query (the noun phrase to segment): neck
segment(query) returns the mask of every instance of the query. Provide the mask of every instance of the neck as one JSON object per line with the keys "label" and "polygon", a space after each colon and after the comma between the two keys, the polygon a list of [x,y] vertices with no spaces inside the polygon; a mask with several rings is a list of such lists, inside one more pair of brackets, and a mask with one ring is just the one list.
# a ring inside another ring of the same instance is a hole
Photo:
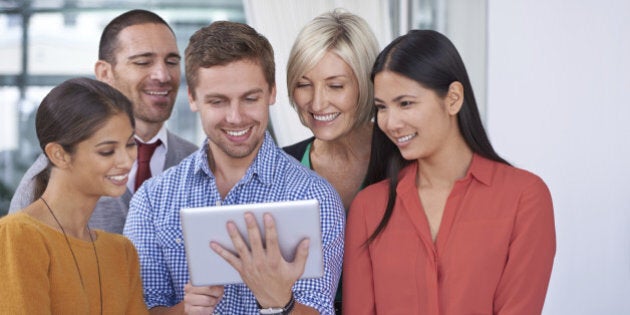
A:
{"label": "neck", "polygon": [[230,157],[217,147],[213,146],[211,142],[208,143],[208,165],[215,176],[217,185],[221,198],[224,199],[227,194],[236,183],[243,177],[259,151],[262,144],[262,140],[261,144],[248,156],[241,158]]}
{"label": "neck", "polygon": [[364,125],[354,129],[347,134],[331,141],[321,140],[317,138],[314,141],[311,150],[311,155],[316,159],[319,157],[324,157],[327,159],[354,160],[369,160],[372,134],[372,123],[368,123]]}
{"label": "neck", "polygon": [[136,136],[140,138],[143,142],[147,142],[157,135],[157,134],[162,127],[164,123],[162,122],[158,123],[154,123],[143,121],[139,119],[135,119],[135,132]]}
{"label": "neck", "polygon": [[99,197],[82,197],[77,194],[70,193],[66,191],[61,193],[53,186],[49,185],[41,197],[44,201],[40,200],[35,203],[41,203],[39,217],[47,224],[57,229],[62,229],[67,235],[84,240],[90,240],[90,236],[86,227]]}
{"label": "neck", "polygon": [[472,151],[462,139],[455,144],[446,148],[439,153],[434,157],[418,160],[418,169],[417,182],[420,187],[450,187],[458,180],[465,176],[469,168],[473,155]]}

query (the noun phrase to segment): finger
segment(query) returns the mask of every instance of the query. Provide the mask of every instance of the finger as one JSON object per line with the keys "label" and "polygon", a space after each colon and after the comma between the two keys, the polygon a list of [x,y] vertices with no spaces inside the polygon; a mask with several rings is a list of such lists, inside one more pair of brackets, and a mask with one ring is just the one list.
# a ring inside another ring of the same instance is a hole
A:
{"label": "finger", "polygon": [[252,254],[256,257],[260,257],[263,256],[265,251],[263,247],[261,234],[260,229],[254,215],[248,211],[244,216],[246,224],[248,235],[249,242]]}
{"label": "finger", "polygon": [[251,259],[251,253],[248,247],[238,229],[236,225],[233,221],[228,221],[227,226],[227,230],[236,251],[239,256],[240,260],[244,263],[248,263]]}
{"label": "finger", "polygon": [[242,267],[243,263],[237,256],[233,254],[229,251],[225,249],[219,244],[213,241],[211,242],[210,243],[210,248],[227,262],[235,269],[240,273],[242,271]]}
{"label": "finger", "polygon": [[297,249],[294,261],[291,263],[291,267],[293,276],[297,279],[303,274],[309,251],[310,239],[306,238],[307,239],[302,240],[298,246]]}
{"label": "finger", "polygon": [[224,286],[220,285],[214,285],[216,286],[210,286],[209,288],[208,286],[210,295],[220,299],[221,298],[223,297],[224,291]]}
{"label": "finger", "polygon": [[275,223],[273,216],[269,213],[265,213],[263,216],[264,225],[265,229],[265,245],[267,249],[267,253],[271,259],[276,259],[280,258],[284,261],[284,257],[281,256],[281,253],[279,248],[277,231]]}

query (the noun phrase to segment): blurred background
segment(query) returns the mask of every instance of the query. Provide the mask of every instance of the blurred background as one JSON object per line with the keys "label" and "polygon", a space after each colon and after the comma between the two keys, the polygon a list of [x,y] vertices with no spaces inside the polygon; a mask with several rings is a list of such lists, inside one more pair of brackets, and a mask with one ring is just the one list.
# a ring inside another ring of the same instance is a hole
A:
{"label": "blurred background", "polygon": [[[182,55],[191,33],[217,19],[249,23],[270,40],[276,52],[278,101],[271,109],[271,130],[278,144],[283,146],[308,137],[309,131],[302,126],[286,98],[285,66],[291,45],[301,26],[318,14],[340,6],[360,15],[369,22],[383,47],[397,36],[415,28],[434,29],[445,33],[457,46],[466,64],[488,133],[497,151],[516,166],[530,170],[543,178],[551,190],[555,208],[558,248],[544,314],[630,314],[630,173],[630,102],[627,96],[630,84],[630,0],[414,0],[136,0],[0,0],[0,217],[6,213],[13,192],[24,172],[40,152],[34,129],[35,112],[43,96],[55,85],[71,77],[82,76],[92,77],[100,33],[109,20],[128,9],[147,8],[163,17],[175,31]],[[186,98],[186,84],[182,81],[176,106],[167,127],[190,141],[200,143],[204,137],[196,116],[190,112]]]}

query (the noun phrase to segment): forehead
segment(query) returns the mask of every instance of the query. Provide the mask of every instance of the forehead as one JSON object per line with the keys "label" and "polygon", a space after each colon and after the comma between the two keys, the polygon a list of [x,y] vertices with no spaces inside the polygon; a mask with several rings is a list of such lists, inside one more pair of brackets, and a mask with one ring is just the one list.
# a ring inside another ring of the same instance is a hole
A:
{"label": "forehead", "polygon": [[198,68],[198,80],[196,89],[203,95],[207,94],[236,95],[250,91],[254,89],[260,89],[264,91],[268,91],[269,87],[265,78],[262,67],[259,63],[248,60],[240,60],[223,65],[219,65],[206,68]]}
{"label": "forehead", "polygon": [[307,71],[306,75],[309,76],[319,76],[319,75],[327,77],[332,76],[342,76],[344,75],[349,77],[354,78],[354,74],[349,64],[344,61],[341,57],[334,52],[328,50],[322,57],[312,68]]}
{"label": "forehead", "polygon": [[125,56],[150,53],[160,55],[179,54],[175,37],[171,31],[166,25],[154,23],[147,23],[129,26],[122,30],[118,35],[117,40],[116,55],[121,55]]}
{"label": "forehead", "polygon": [[128,115],[124,113],[115,113],[104,120],[97,126],[92,135],[83,141],[79,143],[79,145],[83,144],[88,146],[92,146],[105,141],[115,141],[119,142],[126,141],[133,133],[133,128]]}

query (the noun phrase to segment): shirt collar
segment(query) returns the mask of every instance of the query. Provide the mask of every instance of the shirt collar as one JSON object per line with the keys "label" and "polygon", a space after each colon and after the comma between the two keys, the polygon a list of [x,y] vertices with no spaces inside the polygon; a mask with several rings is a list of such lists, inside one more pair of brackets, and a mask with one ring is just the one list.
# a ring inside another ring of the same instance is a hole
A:
{"label": "shirt collar", "polygon": [[[274,180],[274,160],[276,159],[277,147],[269,132],[265,132],[264,140],[252,163],[248,168],[244,176],[239,182],[248,182],[253,179],[257,178],[262,183],[266,185],[271,185]],[[208,139],[206,139],[195,155],[194,168],[195,173],[202,172],[213,179],[215,177],[208,164]]]}
{"label": "shirt collar", "polygon": [[134,137],[137,141],[148,144],[154,143],[158,140],[160,140],[163,146],[168,150],[167,131],[165,124],[163,124],[156,135],[148,141],[144,141],[139,137],[135,134]]}
{"label": "shirt collar", "polygon": [[480,182],[490,187],[492,180],[494,168],[493,165],[494,162],[479,155],[475,153],[473,157],[472,161],[467,173],[466,177],[471,176]]}
{"label": "shirt collar", "polygon": [[[461,180],[468,180],[469,178],[473,178],[478,181],[487,186],[491,185],[494,169],[493,164],[494,162],[479,155],[474,153],[471,163],[465,176]],[[400,185],[399,187],[415,188],[415,183],[417,171],[417,162],[414,162],[409,165],[404,167],[400,172],[399,179],[399,183],[406,181],[410,181],[410,183],[406,185]]]}

